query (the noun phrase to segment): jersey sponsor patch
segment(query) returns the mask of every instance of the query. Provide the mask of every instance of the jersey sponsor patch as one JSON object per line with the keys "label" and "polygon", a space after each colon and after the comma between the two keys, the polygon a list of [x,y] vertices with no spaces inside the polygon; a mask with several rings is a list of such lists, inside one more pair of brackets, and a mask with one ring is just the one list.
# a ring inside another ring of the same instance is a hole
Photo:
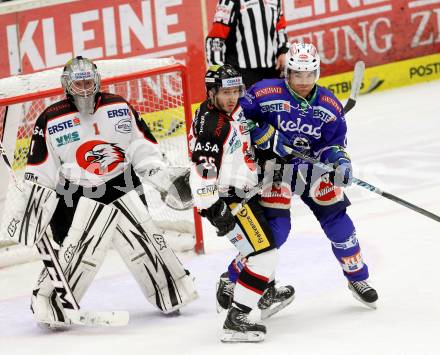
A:
{"label": "jersey sponsor patch", "polygon": [[202,188],[197,189],[197,195],[201,197],[210,196],[214,195],[217,191],[217,185],[213,184],[212,185],[208,185]]}
{"label": "jersey sponsor patch", "polygon": [[268,101],[260,103],[261,112],[263,113],[268,112],[291,112],[291,107],[289,102],[285,100],[271,100],[273,101]]}
{"label": "jersey sponsor patch", "polygon": [[343,191],[341,187],[334,186],[330,181],[328,174],[325,174],[312,185],[310,189],[310,196],[316,204],[323,206],[327,206],[335,204],[343,200]]}
{"label": "jersey sponsor patch", "polygon": [[260,89],[255,92],[255,97],[259,98],[267,95],[276,94],[281,94],[282,92],[282,88],[280,87],[270,86],[272,87],[268,87]]}
{"label": "jersey sponsor patch", "polygon": [[280,114],[277,114],[278,128],[284,132],[292,132],[303,133],[304,135],[308,135],[313,137],[317,139],[321,139],[321,128],[323,124],[322,122],[320,126],[315,126],[311,124],[302,123],[301,117],[297,117],[296,120],[283,120]]}
{"label": "jersey sponsor patch", "polygon": [[207,141],[204,143],[202,143],[198,141],[195,146],[194,148],[194,152],[200,151],[217,153],[219,152],[219,148],[217,144],[216,143],[212,143],[208,141]]}
{"label": "jersey sponsor patch", "polygon": [[316,118],[326,123],[328,123],[336,121],[336,116],[330,111],[324,107],[320,106],[318,106],[313,108],[313,118]]}
{"label": "jersey sponsor patch", "polygon": [[48,131],[49,135],[60,132],[64,131],[66,129],[72,128],[76,126],[80,125],[80,119],[76,117],[73,118],[62,122],[57,123],[53,125],[48,124]]}
{"label": "jersey sponsor patch", "polygon": [[75,132],[70,132],[59,136],[55,138],[57,145],[57,147],[60,147],[73,142],[78,141],[80,140],[80,136],[78,131],[73,131]]}
{"label": "jersey sponsor patch", "polygon": [[114,118],[127,116],[130,117],[131,115],[130,109],[126,108],[122,108],[118,109],[115,109],[106,111],[109,118]]}
{"label": "jersey sponsor patch", "polygon": [[239,138],[236,130],[234,129],[231,137],[228,141],[228,147],[227,151],[230,155],[231,154],[236,150],[242,146],[242,144]]}
{"label": "jersey sponsor patch", "polygon": [[335,108],[340,114],[342,111],[340,106],[335,99],[329,96],[325,95],[324,95],[320,97],[320,101],[323,101],[329,104]]}
{"label": "jersey sponsor patch", "polygon": [[125,158],[125,151],[116,144],[107,142],[100,140],[91,140],[93,141],[88,141],[79,146],[76,152],[76,160],[79,166],[88,172],[98,175],[103,175],[110,172],[116,168],[119,164],[124,162]]}
{"label": "jersey sponsor patch", "polygon": [[131,133],[132,129],[132,122],[130,118],[125,118],[123,119],[122,119],[115,124],[115,131],[126,134]]}

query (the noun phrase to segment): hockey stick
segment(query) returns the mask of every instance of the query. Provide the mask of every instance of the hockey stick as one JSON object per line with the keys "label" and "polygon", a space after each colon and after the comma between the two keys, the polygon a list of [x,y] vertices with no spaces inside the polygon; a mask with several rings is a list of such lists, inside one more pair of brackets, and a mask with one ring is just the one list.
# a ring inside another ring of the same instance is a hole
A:
{"label": "hockey stick", "polygon": [[360,88],[361,87],[364,75],[365,68],[365,64],[363,61],[359,61],[355,63],[353,78],[351,86],[351,90],[349,98],[343,109],[344,109],[344,114],[346,114],[355,106],[358,94],[359,94]]}
{"label": "hockey stick", "polygon": [[[106,311],[102,312],[81,310],[66,279],[54,250],[45,232],[44,231],[42,238],[36,245],[41,257],[50,277],[56,293],[61,301],[65,312],[72,324],[90,326],[97,326],[101,325],[114,326],[123,326],[128,324],[129,318],[128,312],[124,311]],[[15,185],[19,186],[17,178],[13,170],[2,143],[0,141],[0,153],[6,165],[10,175]]]}
{"label": "hockey stick", "polygon": [[[426,210],[413,204],[394,195],[384,191],[367,182],[357,178],[353,177],[352,182],[354,184],[364,188],[383,197],[393,201],[401,205],[417,212],[440,223],[440,216]],[[328,172],[333,172],[336,170],[334,168],[319,161],[319,160],[296,151],[290,147],[285,146],[286,150],[293,156],[301,159],[308,162],[312,163],[318,167]]]}

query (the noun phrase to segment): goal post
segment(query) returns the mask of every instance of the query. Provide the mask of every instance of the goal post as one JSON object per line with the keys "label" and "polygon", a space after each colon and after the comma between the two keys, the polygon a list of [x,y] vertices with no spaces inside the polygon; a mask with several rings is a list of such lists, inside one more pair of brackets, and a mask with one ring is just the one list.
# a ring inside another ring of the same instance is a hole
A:
{"label": "goal post", "polygon": [[[103,60],[95,62],[101,75],[101,91],[115,93],[126,99],[140,114],[158,141],[160,149],[168,162],[172,173],[176,174],[189,167],[188,148],[188,134],[192,121],[191,99],[187,68],[171,59],[122,59],[118,60]],[[55,102],[66,97],[60,84],[62,67],[32,74],[0,79],[0,136],[17,175],[23,178],[31,138],[35,121],[44,109]],[[201,219],[195,208],[184,211],[174,211],[163,203],[158,192],[145,184],[145,193],[150,212],[155,222],[160,228],[195,235],[193,246],[197,253],[203,253],[203,239]],[[3,201],[7,188],[7,183],[0,185],[0,218],[3,213]],[[0,168],[0,178],[4,181],[8,181],[5,168]],[[0,240],[0,254],[10,243]]]}

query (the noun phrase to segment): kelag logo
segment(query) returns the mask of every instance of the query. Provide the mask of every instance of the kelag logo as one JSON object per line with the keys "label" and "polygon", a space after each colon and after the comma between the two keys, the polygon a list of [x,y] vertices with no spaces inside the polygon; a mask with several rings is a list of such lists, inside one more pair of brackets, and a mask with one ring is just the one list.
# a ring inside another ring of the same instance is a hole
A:
{"label": "kelag logo", "polygon": [[80,119],[76,117],[75,118],[64,121],[48,127],[48,133],[51,135],[55,133],[61,132],[66,129],[75,127],[76,126],[80,125]]}

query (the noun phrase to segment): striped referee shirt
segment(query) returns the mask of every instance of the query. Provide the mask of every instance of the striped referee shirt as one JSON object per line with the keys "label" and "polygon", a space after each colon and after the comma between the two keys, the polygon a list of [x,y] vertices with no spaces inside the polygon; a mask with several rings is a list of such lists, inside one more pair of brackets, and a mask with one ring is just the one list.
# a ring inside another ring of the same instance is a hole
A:
{"label": "striped referee shirt", "polygon": [[285,31],[286,23],[282,10],[282,0],[218,0],[213,26],[207,37],[205,47],[208,65],[218,64],[222,65],[226,63],[242,69],[263,68],[270,68],[275,66],[277,56],[288,51],[288,39]]}

